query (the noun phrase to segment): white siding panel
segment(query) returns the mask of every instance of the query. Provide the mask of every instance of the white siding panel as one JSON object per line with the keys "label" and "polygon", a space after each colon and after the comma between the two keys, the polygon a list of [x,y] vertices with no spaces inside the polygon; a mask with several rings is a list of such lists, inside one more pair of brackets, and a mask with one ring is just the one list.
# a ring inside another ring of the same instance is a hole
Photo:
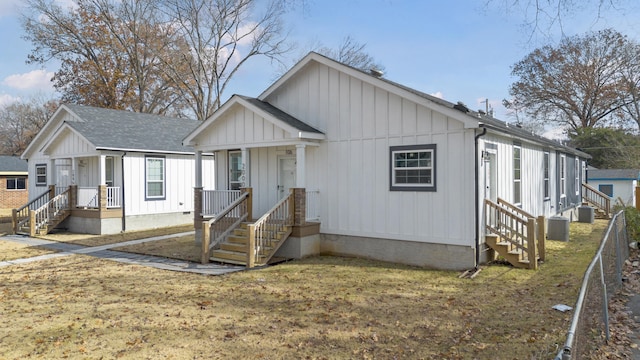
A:
{"label": "white siding panel", "polygon": [[389,127],[389,123],[391,120],[388,116],[388,110],[389,106],[388,97],[388,92],[378,88],[376,88],[374,92],[374,100],[375,102],[374,107],[375,111],[374,115],[375,117],[375,121],[376,137],[384,137],[388,135]]}
{"label": "white siding panel", "polygon": [[128,216],[148,214],[193,211],[193,193],[195,170],[195,161],[193,156],[184,155],[166,155],[165,160],[165,174],[166,198],[162,200],[145,200],[145,155],[137,153],[126,154],[124,159],[126,184],[125,185],[125,214]]}
{"label": "white siding panel", "polygon": [[[398,136],[403,134],[402,127],[402,99],[398,96],[394,94],[389,94],[388,97],[389,104],[388,109],[388,127],[390,136]],[[408,134],[407,131],[403,133]]]}
{"label": "white siding panel", "polygon": [[[375,164],[372,166],[375,168],[374,183],[362,184],[360,186],[374,186],[375,197],[374,204],[375,211],[373,219],[375,225],[374,230],[374,234],[383,234],[387,233],[387,223],[389,220],[387,217],[387,211],[390,210],[388,201],[389,195],[389,185],[388,181],[389,175],[389,170],[388,157],[389,151],[387,139],[375,139],[375,151],[372,159],[375,159]],[[352,186],[358,186],[357,183]],[[369,162],[368,166],[371,166]],[[335,203],[335,205],[340,203]]]}
{"label": "white siding panel", "polygon": [[345,74],[341,73],[339,77],[339,92],[340,96],[338,104],[339,108],[339,140],[345,140],[349,139],[350,123],[350,93],[350,78]]}
{"label": "white siding panel", "polygon": [[[348,143],[349,145],[349,177],[348,182],[354,184],[363,184],[365,180],[362,173],[363,172],[364,162],[356,159],[363,159],[362,145],[362,141],[352,141]],[[358,208],[363,209],[363,205],[362,186],[346,190],[348,202],[351,208]],[[347,215],[347,229],[358,231],[363,227],[360,221],[362,215],[357,211],[349,211]]]}
{"label": "white siding panel", "polygon": [[417,121],[416,117],[417,111],[417,106],[416,104],[405,99],[402,99],[402,134],[415,134],[417,130]]}
{"label": "white siding panel", "polygon": [[349,117],[348,124],[350,131],[349,138],[354,139],[358,139],[362,138],[363,131],[362,108],[363,104],[362,97],[362,83],[360,80],[352,79],[350,86]]}
{"label": "white siding panel", "polygon": [[375,109],[374,111],[375,104],[374,87],[369,84],[364,83],[362,89],[362,137],[370,139],[375,137],[375,115],[374,117]]}

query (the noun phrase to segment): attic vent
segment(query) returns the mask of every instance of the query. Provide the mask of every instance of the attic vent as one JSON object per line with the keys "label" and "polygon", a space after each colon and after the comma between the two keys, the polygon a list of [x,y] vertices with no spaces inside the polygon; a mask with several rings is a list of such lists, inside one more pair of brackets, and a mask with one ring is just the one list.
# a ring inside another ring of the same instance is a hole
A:
{"label": "attic vent", "polygon": [[461,102],[459,102],[453,106],[453,108],[462,112],[467,113],[469,112],[469,109]]}
{"label": "attic vent", "polygon": [[380,70],[375,68],[372,68],[368,71],[370,71],[370,74],[378,78],[383,76],[384,74],[384,72]]}

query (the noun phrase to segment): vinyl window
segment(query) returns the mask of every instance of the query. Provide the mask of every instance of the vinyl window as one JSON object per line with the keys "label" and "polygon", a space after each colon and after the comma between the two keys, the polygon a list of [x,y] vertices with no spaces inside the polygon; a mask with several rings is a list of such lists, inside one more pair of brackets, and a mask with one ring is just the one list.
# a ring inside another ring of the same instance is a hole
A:
{"label": "vinyl window", "polygon": [[145,165],[146,188],[145,195],[146,199],[165,199],[166,195],[165,194],[165,158],[162,157],[149,156],[145,158],[146,166]]}
{"label": "vinyl window", "polygon": [[6,189],[9,190],[25,190],[26,188],[26,178],[22,177],[17,177],[19,178],[7,178],[6,181]]}
{"label": "vinyl window", "polygon": [[550,188],[549,167],[550,156],[549,152],[544,152],[543,158],[543,172],[544,194],[544,199],[549,199],[550,197]]}
{"label": "vinyl window", "polygon": [[36,180],[35,185],[38,186],[46,186],[47,184],[47,165],[45,164],[36,164],[35,166]]}
{"label": "vinyl window", "polygon": [[390,158],[391,162],[390,167],[390,191],[436,191],[436,144],[428,145],[396,146],[390,147]]}

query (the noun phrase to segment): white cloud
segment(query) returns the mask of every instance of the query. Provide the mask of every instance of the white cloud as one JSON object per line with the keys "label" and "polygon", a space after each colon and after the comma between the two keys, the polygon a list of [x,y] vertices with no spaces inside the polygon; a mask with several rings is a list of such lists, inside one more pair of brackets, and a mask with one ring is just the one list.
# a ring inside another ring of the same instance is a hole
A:
{"label": "white cloud", "polygon": [[0,108],[4,107],[20,100],[22,100],[18,97],[15,97],[11,95],[7,94],[0,94]]}
{"label": "white cloud", "polygon": [[10,75],[3,80],[2,84],[9,87],[22,90],[32,90],[53,91],[53,86],[51,80],[54,74],[53,72],[48,72],[45,70],[39,69],[41,70],[34,70],[27,73]]}
{"label": "white cloud", "polygon": [[430,95],[435,97],[437,98],[444,99],[443,93],[439,91],[438,92],[432,93]]}
{"label": "white cloud", "polygon": [[5,16],[9,16],[16,15],[18,14],[20,5],[22,0],[3,0],[1,1],[0,2],[0,17]]}
{"label": "white cloud", "polygon": [[544,137],[549,139],[558,141],[565,140],[567,139],[566,130],[565,128],[561,127],[554,127],[556,128],[546,129],[546,131],[541,135]]}

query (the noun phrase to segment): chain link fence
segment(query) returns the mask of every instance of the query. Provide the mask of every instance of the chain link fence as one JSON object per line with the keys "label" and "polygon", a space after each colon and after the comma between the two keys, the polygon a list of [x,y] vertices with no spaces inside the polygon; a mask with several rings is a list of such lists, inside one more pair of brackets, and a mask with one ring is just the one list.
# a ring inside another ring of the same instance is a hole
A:
{"label": "chain link fence", "polygon": [[624,262],[629,256],[629,240],[627,235],[624,211],[618,211],[610,222],[598,251],[585,273],[581,289],[570,328],[567,334],[565,345],[556,356],[555,360],[562,360],[585,359],[594,351],[609,340],[609,328],[608,307],[609,301],[613,295],[622,286],[622,270]]}

